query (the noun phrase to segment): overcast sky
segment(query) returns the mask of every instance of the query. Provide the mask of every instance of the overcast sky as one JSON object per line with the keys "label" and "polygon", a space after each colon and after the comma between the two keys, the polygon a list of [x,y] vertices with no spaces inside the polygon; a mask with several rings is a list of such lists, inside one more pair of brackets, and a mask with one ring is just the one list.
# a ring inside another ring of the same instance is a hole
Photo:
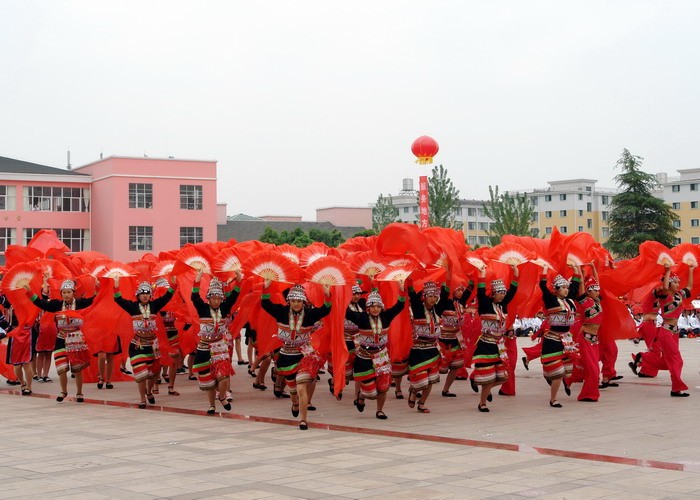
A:
{"label": "overcast sky", "polygon": [[416,178],[430,169],[416,165],[409,145],[420,135],[430,135],[441,144],[436,162],[444,165],[463,198],[486,199],[489,185],[499,185],[501,190],[546,187],[549,180],[588,178],[599,180],[598,187],[615,187],[613,167],[623,148],[645,158],[644,169],[650,173],[700,167],[697,150],[700,129],[700,1],[408,1],[142,1],[52,1],[0,0],[0,155],[65,168],[68,148],[75,167],[109,155],[218,159],[219,201],[228,203],[228,213],[299,215],[315,221],[315,209],[333,206],[368,206],[381,194],[398,194],[403,177]]}

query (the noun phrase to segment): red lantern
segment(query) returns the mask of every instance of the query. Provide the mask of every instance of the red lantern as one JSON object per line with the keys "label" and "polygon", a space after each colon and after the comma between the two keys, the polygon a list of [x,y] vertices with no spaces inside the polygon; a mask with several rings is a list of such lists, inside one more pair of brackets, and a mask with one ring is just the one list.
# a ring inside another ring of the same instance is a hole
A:
{"label": "red lantern", "polygon": [[412,152],[417,158],[416,163],[424,165],[433,163],[433,157],[438,153],[439,149],[438,143],[435,140],[428,136],[421,136],[414,141],[411,147]]}

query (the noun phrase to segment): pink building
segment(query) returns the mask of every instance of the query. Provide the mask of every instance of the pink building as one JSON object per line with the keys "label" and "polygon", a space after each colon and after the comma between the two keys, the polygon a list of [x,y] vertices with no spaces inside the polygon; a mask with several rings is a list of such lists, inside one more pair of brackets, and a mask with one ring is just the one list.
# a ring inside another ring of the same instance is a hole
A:
{"label": "pink building", "polygon": [[26,244],[40,228],[55,229],[58,235],[73,251],[92,250],[104,253],[116,260],[127,262],[139,259],[146,252],[155,253],[180,247],[185,244],[217,240],[216,161],[109,157],[72,170],[65,170],[8,158],[0,157],[0,252],[9,244]]}
{"label": "pink building", "polygon": [[329,207],[316,210],[316,220],[319,222],[329,222],[338,226],[359,226],[368,229],[372,229],[372,207]]}

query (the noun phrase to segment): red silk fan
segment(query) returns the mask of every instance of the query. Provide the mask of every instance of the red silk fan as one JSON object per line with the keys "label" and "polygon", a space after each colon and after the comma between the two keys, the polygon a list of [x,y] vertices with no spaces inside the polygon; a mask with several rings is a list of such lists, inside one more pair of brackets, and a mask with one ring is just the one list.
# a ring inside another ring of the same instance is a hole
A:
{"label": "red silk fan", "polygon": [[516,243],[500,243],[487,252],[490,259],[509,265],[513,265],[517,266],[536,258],[535,254],[524,247]]}
{"label": "red silk fan", "polygon": [[700,247],[691,243],[681,243],[673,248],[672,252],[675,258],[680,261],[689,266],[698,266],[698,261],[700,261]]}
{"label": "red silk fan", "polygon": [[317,260],[329,254],[329,248],[326,244],[319,242],[315,242],[310,245],[306,247],[301,250],[301,267],[307,267]]}
{"label": "red silk fan", "polygon": [[292,245],[286,244],[281,245],[277,246],[276,250],[282,255],[289,260],[294,263],[298,265],[301,263],[301,249]]}
{"label": "red silk fan", "polygon": [[212,262],[212,271],[221,278],[226,279],[235,275],[236,271],[242,272],[242,264],[241,259],[238,254],[234,249],[229,247],[222,250]]}
{"label": "red silk fan", "polygon": [[335,257],[329,256],[325,256],[317,259],[307,267],[306,272],[309,281],[323,285],[335,286],[340,285],[355,284],[355,279],[353,273],[345,262]]}
{"label": "red silk fan", "polygon": [[661,243],[654,241],[644,241],[639,247],[640,255],[643,259],[654,262],[660,265],[664,266],[667,264],[671,266],[675,266],[675,260],[670,249]]}
{"label": "red silk fan", "polygon": [[104,258],[106,259],[96,259],[91,262],[86,264],[84,268],[86,272],[94,277],[98,277],[102,275],[102,274],[106,268],[106,266],[112,262],[110,259]]}
{"label": "red silk fan", "polygon": [[29,263],[20,263],[11,267],[4,276],[2,282],[2,287],[4,291],[23,289],[27,284],[34,290],[38,290],[41,286],[43,279],[42,273],[36,266]]}
{"label": "red silk fan", "polygon": [[473,252],[467,252],[466,258],[466,262],[473,267],[480,271],[486,268],[487,266],[486,262],[479,256]]}
{"label": "red silk fan", "polygon": [[151,272],[153,277],[165,277],[171,274],[175,265],[175,260],[162,260],[156,264],[153,268]]}
{"label": "red silk fan", "polygon": [[132,277],[137,276],[136,271],[131,267],[120,262],[114,261],[110,261],[102,270],[99,275],[99,277],[113,278],[118,277]]}
{"label": "red silk fan", "polygon": [[178,253],[175,260],[204,273],[211,274],[211,266],[210,262],[199,249],[192,246],[181,249]]}
{"label": "red silk fan", "polygon": [[409,277],[416,269],[418,265],[412,264],[408,264],[400,266],[390,266],[378,274],[375,278],[378,281],[406,281]]}
{"label": "red silk fan", "polygon": [[272,281],[294,284],[303,281],[305,273],[300,267],[276,251],[264,251],[249,257],[243,264],[243,269],[264,279],[268,279]]}
{"label": "red silk fan", "polygon": [[144,280],[151,281],[151,274],[154,264],[151,262],[141,260],[127,263],[127,265],[134,269],[139,280]]}
{"label": "red silk fan", "polygon": [[58,260],[48,259],[43,259],[41,260],[30,263],[32,265],[39,269],[42,274],[47,273],[49,279],[60,280],[72,279],[72,274],[64,264]]}
{"label": "red silk fan", "polygon": [[385,264],[375,259],[372,251],[367,251],[365,252],[361,252],[354,255],[350,258],[350,267],[355,273],[368,276],[372,278],[387,268]]}

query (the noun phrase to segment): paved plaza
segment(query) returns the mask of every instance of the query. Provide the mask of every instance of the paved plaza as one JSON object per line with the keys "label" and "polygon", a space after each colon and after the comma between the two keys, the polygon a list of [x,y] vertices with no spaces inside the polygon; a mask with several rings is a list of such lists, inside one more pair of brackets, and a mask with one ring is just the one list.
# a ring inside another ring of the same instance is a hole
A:
{"label": "paved plaza", "polygon": [[[55,402],[59,382],[34,384],[34,396],[22,397],[16,387],[0,388],[3,437],[0,453],[0,498],[144,498],[337,499],[528,498],[696,498],[700,496],[700,341],[680,339],[685,362],[684,378],[690,389],[690,398],[671,398],[669,373],[663,372],[655,379],[635,378],[626,364],[636,347],[629,341],[618,341],[620,387],[603,389],[599,403],[576,402],[579,385],[574,385],[571,398],[561,394],[562,409],[548,407],[548,390],[538,361],[532,362],[529,371],[518,365],[517,397],[494,396],[490,413],[477,412],[478,397],[463,380],[452,385],[457,398],[443,398],[436,389],[428,401],[431,414],[420,414],[390,394],[385,410],[390,419],[376,420],[372,400],[361,414],[354,407],[350,391],[340,403],[330,395],[324,374],[312,401],[319,409],[310,413],[310,430],[300,431],[290,413],[289,399],[276,399],[270,390],[257,392],[243,366],[233,379],[234,410],[209,416],[204,395],[184,376],[177,377],[178,396],[168,396],[164,384],[155,406],[139,411],[134,382],[115,383],[115,390],[98,390],[94,384],[85,385],[86,403],[74,402],[75,388],[70,381],[70,398],[60,404]],[[529,339],[518,339],[521,346],[531,345]]]}

